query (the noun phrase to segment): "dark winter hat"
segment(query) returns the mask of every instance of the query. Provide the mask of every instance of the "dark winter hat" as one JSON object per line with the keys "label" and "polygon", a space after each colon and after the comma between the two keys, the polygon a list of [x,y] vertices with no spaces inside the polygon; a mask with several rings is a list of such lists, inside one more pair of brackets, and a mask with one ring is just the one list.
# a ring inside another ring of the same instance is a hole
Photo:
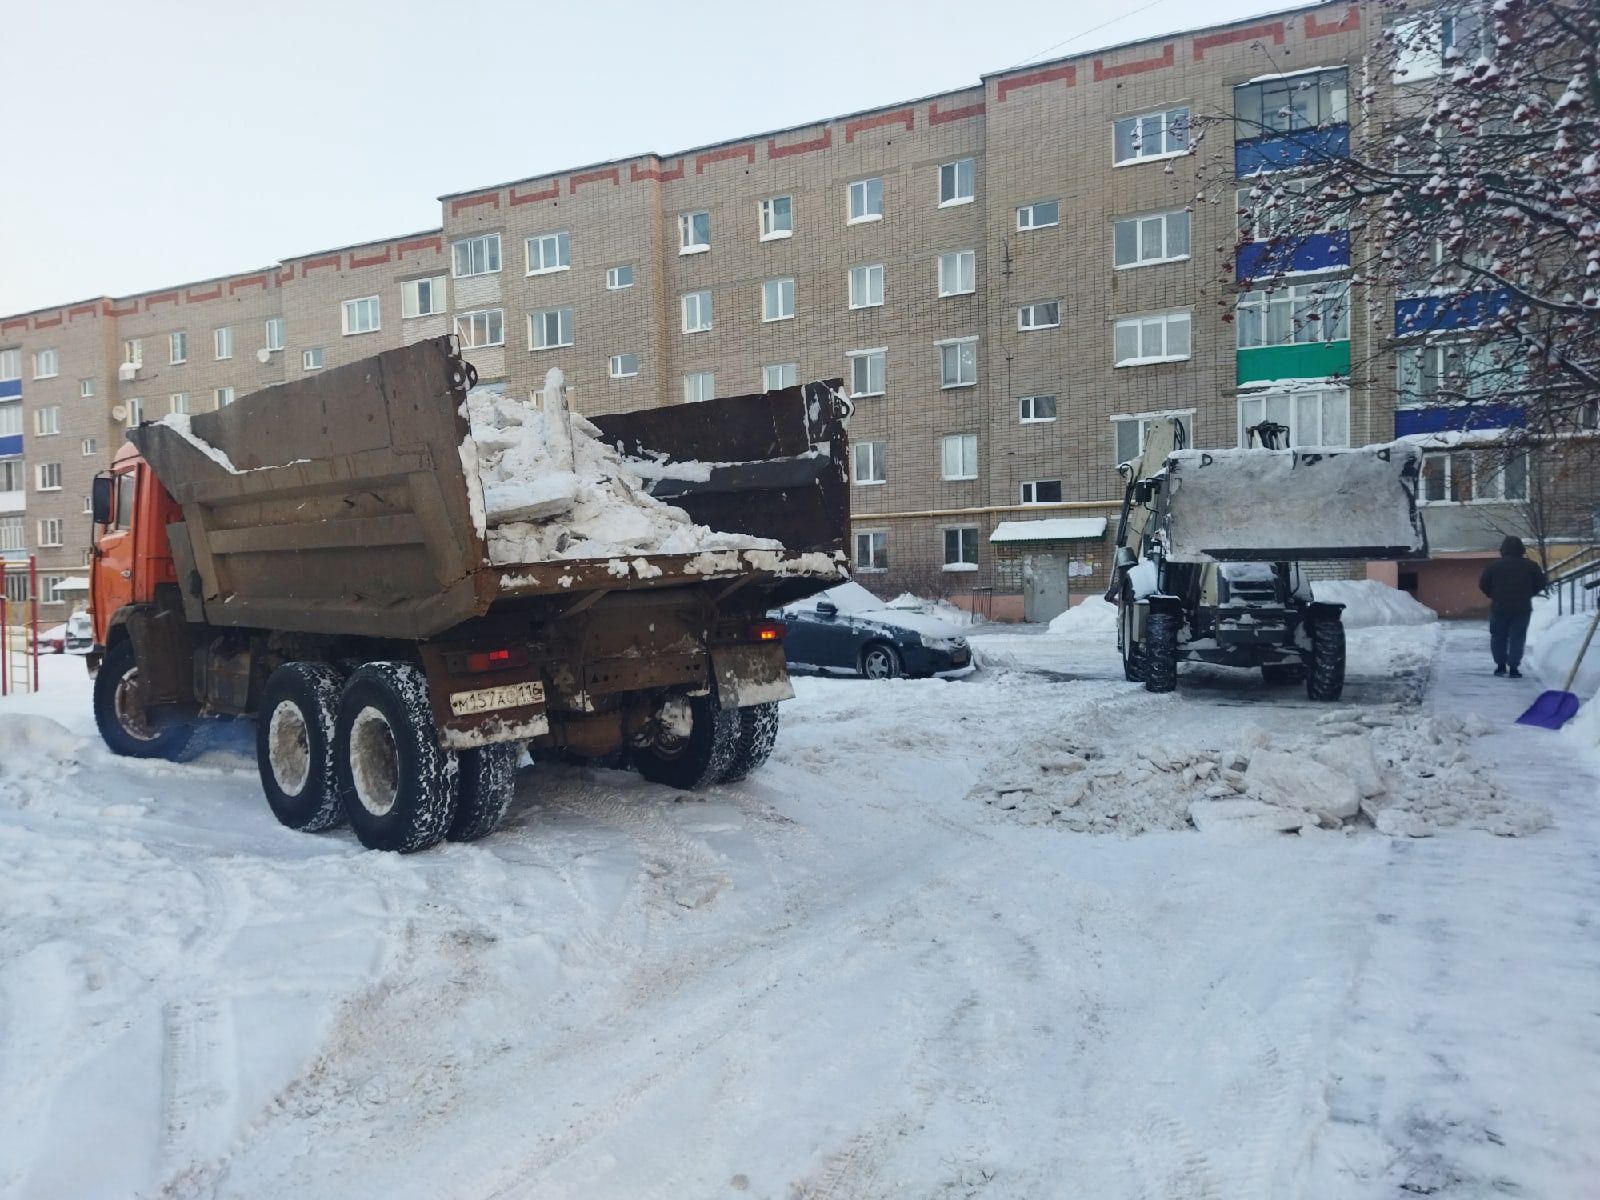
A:
{"label": "dark winter hat", "polygon": [[1502,542],[1500,548],[1500,554],[1504,557],[1521,557],[1525,555],[1525,547],[1523,541],[1517,536],[1506,536]]}

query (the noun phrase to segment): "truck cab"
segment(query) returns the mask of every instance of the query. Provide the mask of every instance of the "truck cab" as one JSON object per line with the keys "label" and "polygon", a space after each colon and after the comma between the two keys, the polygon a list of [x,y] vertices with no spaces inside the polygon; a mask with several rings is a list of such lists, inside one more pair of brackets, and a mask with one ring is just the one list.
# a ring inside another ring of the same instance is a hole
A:
{"label": "truck cab", "polygon": [[90,603],[96,651],[91,657],[91,668],[96,668],[130,604],[153,602],[158,584],[177,584],[165,526],[182,519],[180,509],[134,446],[125,444],[116,455],[110,470],[95,477],[91,505],[95,524],[90,575]]}

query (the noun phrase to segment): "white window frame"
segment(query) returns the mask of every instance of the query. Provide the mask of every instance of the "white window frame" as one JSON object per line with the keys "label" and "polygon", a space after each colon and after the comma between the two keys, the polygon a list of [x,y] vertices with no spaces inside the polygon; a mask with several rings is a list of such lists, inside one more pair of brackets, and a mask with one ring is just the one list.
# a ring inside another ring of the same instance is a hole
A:
{"label": "white window frame", "polygon": [[[762,391],[767,392],[798,385],[798,364],[793,362],[768,364],[763,367],[762,376]],[[773,372],[779,373],[775,382]]]}
{"label": "white window frame", "polygon": [[124,340],[123,351],[123,365],[133,365],[137,368],[142,367],[142,338],[132,338]]}
{"label": "white window frame", "polygon": [[[979,339],[976,335],[942,340],[935,343],[940,355],[940,390],[949,390],[976,386],[978,370],[977,363],[977,344]],[[962,348],[969,347],[972,370],[972,379],[963,379],[962,362]],[[956,381],[952,383],[946,365],[953,350],[956,369]]]}
{"label": "white window frame", "polygon": [[92,456],[98,453],[96,437],[90,436],[81,439],[81,456],[87,457]]}
{"label": "white window frame", "polygon": [[95,394],[95,387],[93,378],[85,378],[79,380],[80,386],[79,398],[93,398]]}
{"label": "white window frame", "polygon": [[59,547],[63,545],[64,527],[64,519],[57,517],[39,518],[37,523],[38,539],[38,545],[42,548]]}
{"label": "white window frame", "polygon": [[[1191,309],[1179,309],[1156,312],[1126,315],[1115,319],[1113,327],[1113,366],[1123,368],[1189,360],[1193,354],[1193,322]],[[1154,355],[1143,355],[1143,327],[1151,321],[1160,321],[1162,325],[1162,344],[1164,348],[1173,342],[1171,331],[1174,324],[1182,324],[1186,330],[1188,349],[1181,354],[1165,353]],[[1116,344],[1119,332],[1129,326],[1136,328],[1140,353],[1132,357],[1119,358]]]}
{"label": "white window frame", "polygon": [[[850,267],[847,276],[848,308],[852,310],[883,306],[886,291],[885,264],[876,263]],[[877,299],[872,299],[874,278],[877,284]],[[858,289],[858,277],[861,285]],[[865,292],[865,299],[860,295]]]}
{"label": "white window frame", "polygon": [[[784,194],[772,196],[762,200],[759,207],[760,231],[760,241],[767,241],[784,239],[792,237],[794,228],[793,215],[793,195]],[[780,227],[778,210],[780,200],[788,207],[784,218],[788,225]]]}
{"label": "white window frame", "polygon": [[[1293,447],[1348,446],[1350,442],[1350,394],[1347,385],[1265,388],[1239,394],[1236,401],[1237,446],[1247,446],[1247,429],[1267,419],[1287,425],[1290,431],[1287,444]],[[1339,418],[1333,422],[1336,433],[1342,433],[1342,439],[1329,442],[1326,436],[1329,407],[1337,407]],[[1309,435],[1310,418],[1303,416],[1301,409],[1316,404],[1314,437]],[[1286,405],[1288,413],[1273,413],[1272,408]]]}
{"label": "white window frame", "polygon": [[[612,265],[607,269],[606,288],[613,291],[630,289],[635,285],[635,274],[634,265],[630,263]],[[628,272],[627,282],[621,282],[621,274],[624,270]]]}
{"label": "white window frame", "polygon": [[[1438,507],[1520,504],[1527,502],[1530,465],[1529,456],[1525,449],[1512,456],[1522,463],[1522,494],[1507,497],[1505,483],[1506,465],[1503,448],[1491,446],[1442,449],[1425,452],[1421,477],[1418,482],[1417,504]],[[1436,462],[1442,462],[1443,470],[1440,476],[1444,495],[1438,499],[1427,498],[1428,466]],[[1471,499],[1454,499],[1451,495],[1456,476],[1464,467],[1471,491]],[[1491,495],[1484,495],[1479,471],[1486,469],[1493,484]],[[1496,460],[1492,463],[1482,461],[1491,457]]]}
{"label": "white window frame", "polygon": [[[686,403],[701,403],[715,398],[715,371],[695,371],[685,373],[683,379],[684,399]],[[701,390],[707,394],[701,395]]]}
{"label": "white window frame", "polygon": [[231,326],[215,328],[213,337],[214,345],[214,358],[218,361],[224,361],[233,359],[235,349],[233,331]]}
{"label": "white window frame", "polygon": [[[791,276],[762,281],[762,322],[769,323],[794,319],[796,314],[795,281]],[[776,302],[776,313],[772,310]],[[785,299],[787,303],[787,311],[785,311]]]}
{"label": "white window frame", "polygon": [[[942,526],[939,531],[941,543],[942,570],[949,572],[977,572],[980,567],[981,544],[979,527],[975,525]],[[950,559],[950,534],[955,534],[957,559]],[[973,558],[969,561],[966,556],[969,542]]]}
{"label": "white window frame", "polygon": [[[1182,420],[1188,443],[1193,445],[1194,420],[1197,410],[1192,408],[1181,410],[1166,410],[1113,414],[1109,419],[1113,427],[1113,448],[1117,463],[1136,460],[1143,454],[1150,425],[1176,417]],[[1121,457],[1117,444],[1122,423],[1137,423],[1137,444],[1134,454],[1125,459]]]}
{"label": "white window frame", "polygon": [[323,369],[325,364],[325,356],[323,347],[312,347],[302,350],[302,370],[307,371]]}
{"label": "white window frame", "polygon": [[854,486],[863,487],[884,486],[886,482],[886,442],[880,439],[851,442],[851,481]]}
{"label": "white window frame", "polygon": [[[884,215],[883,176],[871,176],[851,181],[847,188],[847,224],[852,225],[873,222],[882,220]],[[869,208],[874,182],[877,186],[876,190],[877,210],[872,212]],[[860,201],[858,214],[858,195]]]}
{"label": "white window frame", "polygon": [[[1115,119],[1113,123],[1113,167],[1122,167],[1174,158],[1189,152],[1192,142],[1189,136],[1191,112],[1189,104],[1181,104],[1158,110],[1150,110]],[[1132,154],[1126,157],[1119,156],[1118,143],[1121,130],[1132,122]],[[1159,136],[1158,148],[1147,151],[1147,138],[1153,135]],[[1172,127],[1180,122],[1173,115],[1181,113],[1182,134],[1174,135]],[[1153,130],[1145,131],[1144,122],[1153,120],[1159,122]]]}
{"label": "white window frame", "polygon": [[1033,331],[1060,328],[1060,300],[1043,300],[1020,305],[1017,311],[1017,327],[1019,331]]}
{"label": "white window frame", "polygon": [[[938,208],[949,208],[974,202],[976,177],[975,160],[972,156],[941,164],[939,168]],[[963,173],[967,187],[965,193],[961,189]]]}
{"label": "white window frame", "polygon": [[[1339,279],[1285,285],[1269,290],[1256,290],[1238,295],[1235,311],[1236,345],[1239,350],[1294,345],[1308,345],[1350,340],[1349,280]],[[1288,313],[1286,339],[1274,341],[1273,317],[1286,308]],[[1318,314],[1315,322],[1308,318],[1310,311]],[[1259,341],[1250,335],[1259,329]]]}
{"label": "white window frame", "polygon": [[[568,305],[533,311],[528,314],[528,342],[530,352],[568,348],[574,345],[575,326],[572,308]],[[556,340],[548,341],[549,324],[546,318],[554,317]]]}
{"label": "white window frame", "polygon": [[59,375],[59,350],[55,348],[46,348],[35,352],[33,356],[33,380],[54,378]]}
{"label": "white window frame", "polygon": [[214,402],[217,409],[229,406],[235,402],[235,388],[231,386],[224,386],[214,389]]}
{"label": "white window frame", "polygon": [[186,363],[188,359],[187,348],[187,331],[174,331],[169,334],[169,365],[178,365]]}
{"label": "white window frame", "polygon": [[22,351],[20,347],[11,347],[0,350],[0,381],[20,381],[22,377]]}
{"label": "white window frame", "polygon": [[[503,308],[469,310],[457,314],[454,320],[454,330],[463,347],[473,349],[505,345],[505,325]],[[478,332],[481,325],[484,340],[478,340]]]}
{"label": "white window frame", "polygon": [[[452,275],[456,278],[467,278],[500,273],[502,268],[501,251],[501,234],[494,232],[455,240],[451,243],[452,259]],[[463,258],[468,269],[462,270]]]}
{"label": "white window frame", "polygon": [[[25,516],[21,513],[9,513],[0,516],[0,552],[19,552],[26,550],[26,539]],[[17,490],[1,488],[0,490]]]}
{"label": "white window frame", "polygon": [[265,348],[270,352],[281,351],[285,349],[285,320],[282,316],[268,318],[264,323],[264,336]]}
{"label": "white window frame", "polygon": [[188,415],[191,410],[188,392],[169,393],[169,414],[178,415]]}
{"label": "white window frame", "polygon": [[[1016,228],[1020,232],[1056,227],[1060,224],[1060,200],[1037,200],[1025,205],[1018,206],[1016,210]],[[1054,205],[1056,209],[1056,215],[1054,219],[1046,221],[1038,221],[1034,219],[1036,209],[1045,204]],[[1027,213],[1027,221],[1023,220]]]}
{"label": "white window frame", "polygon": [[[357,336],[381,331],[381,302],[378,294],[345,300],[341,302],[341,328],[344,336]],[[368,313],[371,318],[371,323],[367,325],[366,320]]]}
{"label": "white window frame", "polygon": [[[1115,270],[1131,270],[1149,266],[1189,260],[1192,253],[1192,219],[1188,209],[1178,209],[1120,217],[1113,220],[1113,264]],[[1172,240],[1171,227],[1174,218],[1180,218],[1185,230],[1183,242],[1186,249],[1180,254],[1169,254],[1168,249]],[[1132,227],[1134,258],[1127,262],[1119,261],[1119,235],[1122,230]],[[1159,222],[1159,253],[1147,253],[1147,239],[1153,222]]]}
{"label": "white window frame", "polygon": [[61,431],[60,421],[61,415],[60,405],[51,405],[35,409],[35,428],[34,433],[36,437],[41,437],[58,435]]}
{"label": "white window frame", "polygon": [[[35,490],[41,492],[62,490],[62,465],[58,462],[40,463],[36,466],[35,483]],[[53,482],[46,481],[53,478]]]}
{"label": "white window frame", "polygon": [[[680,235],[679,256],[708,252],[711,247],[711,220],[709,210],[702,209],[680,213],[678,217]],[[696,218],[704,217],[704,241],[700,240],[695,228]]]}
{"label": "white window frame", "polygon": [[[974,433],[953,433],[940,436],[940,478],[947,482],[964,482],[977,480],[979,471],[978,450],[978,435]],[[951,472],[951,451],[953,445],[956,451],[955,473]]]}
{"label": "white window frame", "polygon": [[[403,320],[419,319],[446,313],[448,306],[445,275],[439,275],[401,281],[402,299],[401,316]],[[423,307],[422,300],[425,293],[428,305]]]}
{"label": "white window frame", "polygon": [[567,230],[530,236],[525,239],[525,273],[528,277],[570,270],[570,235]]}
{"label": "white window frame", "polygon": [[[1060,490],[1063,482],[1060,478],[1023,481],[1019,485],[1019,503],[1025,506],[1031,506],[1045,504],[1058,504],[1063,502],[1064,492]],[[1054,500],[1037,498],[1040,485],[1054,484],[1058,490],[1058,497]]]}
{"label": "white window frame", "polygon": [[[886,390],[887,358],[887,346],[847,352],[847,357],[850,363],[850,397],[859,398],[884,395]],[[857,390],[858,381],[858,363],[864,364],[866,390]],[[875,360],[879,365],[879,388],[873,389],[873,366]]]}
{"label": "white window frame", "polygon": [[[852,536],[852,573],[857,574],[870,574],[881,573],[888,570],[887,529],[854,529]],[[864,546],[867,554],[861,554]]]}
{"label": "white window frame", "polygon": [[[608,361],[608,377],[612,379],[634,378],[639,372],[638,356],[631,352],[624,352],[610,357]],[[632,359],[632,370],[625,370],[624,359]]]}
{"label": "white window frame", "polygon": [[[682,331],[686,334],[709,332],[714,326],[714,304],[711,289],[702,289],[697,291],[683,294],[680,299],[680,310]],[[691,323],[691,311],[694,315]]]}
{"label": "white window frame", "polygon": [[[941,298],[976,293],[975,249],[942,252],[937,259],[937,274],[938,294]],[[961,286],[964,281],[968,286]]]}
{"label": "white window frame", "polygon": [[[21,437],[24,432],[23,405],[19,397],[8,401],[0,402],[0,437]],[[1,488],[0,490],[14,490]]]}
{"label": "white window frame", "polygon": [[[1052,423],[1058,419],[1059,409],[1059,398],[1057,394],[1047,393],[1038,393],[1019,397],[1019,424],[1028,424]],[[1050,401],[1053,412],[1050,416],[1035,416],[1039,402],[1044,400]]]}
{"label": "white window frame", "polygon": [[40,596],[40,604],[45,605],[52,605],[64,603],[65,601],[59,590],[62,584],[66,582],[68,576],[61,574],[43,574],[39,576]]}
{"label": "white window frame", "polygon": [[[1281,176],[1277,171],[1253,176],[1247,185],[1235,189],[1237,229],[1251,241],[1270,241],[1276,238],[1337,231],[1348,227],[1349,214],[1345,212],[1326,213],[1315,229],[1306,228],[1302,214],[1307,209],[1306,196],[1323,185],[1316,175]],[[1320,213],[1323,205],[1311,205],[1312,215]]]}
{"label": "white window frame", "polygon": [[144,402],[142,397],[132,397],[127,400],[127,426],[133,427],[143,423]]}
{"label": "white window frame", "polygon": [[1479,399],[1495,390],[1497,381],[1519,374],[1523,361],[1516,357],[1514,345],[1457,340],[1446,340],[1418,345],[1403,345],[1396,349],[1396,406],[1403,409],[1424,408],[1459,402],[1463,399]]}

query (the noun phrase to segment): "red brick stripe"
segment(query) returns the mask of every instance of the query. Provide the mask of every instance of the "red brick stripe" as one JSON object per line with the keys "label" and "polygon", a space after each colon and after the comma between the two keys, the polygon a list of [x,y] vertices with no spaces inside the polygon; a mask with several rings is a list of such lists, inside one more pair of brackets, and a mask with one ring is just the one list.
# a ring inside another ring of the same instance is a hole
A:
{"label": "red brick stripe", "polygon": [[100,306],[93,303],[74,306],[68,311],[68,320],[74,320],[78,315],[97,316],[100,311]]}
{"label": "red brick stripe", "polygon": [[223,294],[223,285],[219,282],[215,289],[209,293],[197,294],[190,292],[185,293],[185,303],[197,303],[220,299]]}
{"label": "red brick stripe", "polygon": [[980,100],[975,103],[941,112],[936,102],[930,103],[927,118],[929,125],[937,125],[984,114],[986,106],[984,101]]}
{"label": "red brick stripe", "polygon": [[744,158],[748,166],[753,166],[755,159],[755,144],[731,146],[697,155],[695,159],[695,169],[697,175],[702,173],[705,166],[738,158]]}
{"label": "red brick stripe", "polygon": [[1064,80],[1069,88],[1076,85],[1076,67],[1072,64],[1064,64],[1058,66],[1020,76],[1013,77],[1000,81],[997,90],[997,102],[1004,102],[1010,92],[1051,82]]}
{"label": "red brick stripe", "polygon": [[[509,205],[515,206],[548,199],[555,199],[559,197],[560,191],[560,180],[556,179],[551,181],[545,189],[539,191],[520,194],[514,188],[510,189],[508,195]],[[498,208],[498,197],[496,201]]]}
{"label": "red brick stripe", "polygon": [[620,168],[613,166],[575,174],[569,178],[569,194],[575,194],[580,184],[584,184],[609,179],[616,186],[620,186]]}
{"label": "red brick stripe", "polygon": [[670,170],[664,170],[659,167],[649,168],[641,168],[636,164],[630,164],[630,181],[635,182],[644,180],[659,181],[670,181],[680,179],[684,176],[686,163],[685,159],[679,159],[677,166]]}
{"label": "red brick stripe", "polygon": [[302,261],[300,265],[301,278],[305,278],[312,270],[327,266],[331,266],[337,269],[341,269],[342,260],[340,255],[336,253]]}
{"label": "red brick stripe", "polygon": [[454,199],[451,204],[451,216],[457,215],[466,209],[487,204],[491,205],[498,210],[500,206],[498,191],[485,194]]}
{"label": "red brick stripe", "polygon": [[1315,14],[1307,14],[1305,20],[1305,33],[1308,38],[1316,38],[1339,32],[1357,29],[1360,27],[1360,13],[1357,7],[1351,5],[1341,19],[1323,24],[1319,23]]}
{"label": "red brick stripe", "polygon": [[397,250],[397,258],[402,260],[408,251],[420,251],[428,249],[442,253],[442,234],[430,237],[421,238],[399,243]]}
{"label": "red brick stripe", "polygon": [[381,254],[373,254],[359,258],[352,252],[349,257],[349,268],[353,270],[360,268],[384,264],[391,261],[393,248],[386,246]]}
{"label": "red brick stripe", "polygon": [[145,298],[144,305],[146,312],[150,311],[153,306],[158,303],[165,303],[178,304],[180,300],[180,293],[175,291],[149,296]]}
{"label": "red brick stripe", "polygon": [[856,134],[876,128],[897,124],[901,125],[908,132],[914,130],[914,109],[908,108],[900,110],[864,117],[847,122],[845,126],[845,137],[847,144],[853,142]]}
{"label": "red brick stripe", "polygon": [[1196,37],[1193,42],[1193,57],[1196,62],[1203,61],[1205,50],[1243,42],[1250,42],[1269,37],[1275,45],[1283,45],[1285,30],[1282,20],[1265,23]]}
{"label": "red brick stripe", "polygon": [[33,320],[33,328],[36,330],[60,326],[64,320],[64,314],[58,311],[55,315],[53,319],[46,319],[42,317],[35,316]]}
{"label": "red brick stripe", "polygon": [[233,279],[229,281],[228,288],[230,295],[243,287],[259,286],[266,290],[272,272],[262,274]]}
{"label": "red brick stripe", "polygon": [[277,273],[277,281],[280,287],[288,282],[292,281],[294,277],[294,270],[293,265]]}
{"label": "red brick stripe", "polygon": [[831,128],[825,128],[819,137],[781,147],[777,145],[775,138],[769,138],[767,144],[767,156],[769,160],[828,149],[832,146]]}
{"label": "red brick stripe", "polygon": [[1162,55],[1155,57],[1105,67],[1101,58],[1095,58],[1093,65],[1093,77],[1096,82],[1127,77],[1175,65],[1175,45],[1170,43],[1165,45]]}
{"label": "red brick stripe", "polygon": [[0,322],[0,333],[7,331],[14,327],[19,327],[26,330],[29,324],[29,318],[25,317],[20,317]]}
{"label": "red brick stripe", "polygon": [[135,299],[128,308],[118,308],[110,301],[105,302],[104,310],[107,316],[116,317],[135,315],[138,311],[138,303]]}

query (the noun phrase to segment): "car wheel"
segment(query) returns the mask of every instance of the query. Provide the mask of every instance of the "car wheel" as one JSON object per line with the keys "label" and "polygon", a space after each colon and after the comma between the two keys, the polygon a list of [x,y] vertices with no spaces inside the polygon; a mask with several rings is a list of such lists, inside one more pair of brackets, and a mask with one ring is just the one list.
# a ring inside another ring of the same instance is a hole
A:
{"label": "car wheel", "polygon": [[862,676],[871,679],[888,679],[898,677],[902,672],[902,665],[899,655],[893,647],[884,643],[871,643],[862,652],[860,668]]}

